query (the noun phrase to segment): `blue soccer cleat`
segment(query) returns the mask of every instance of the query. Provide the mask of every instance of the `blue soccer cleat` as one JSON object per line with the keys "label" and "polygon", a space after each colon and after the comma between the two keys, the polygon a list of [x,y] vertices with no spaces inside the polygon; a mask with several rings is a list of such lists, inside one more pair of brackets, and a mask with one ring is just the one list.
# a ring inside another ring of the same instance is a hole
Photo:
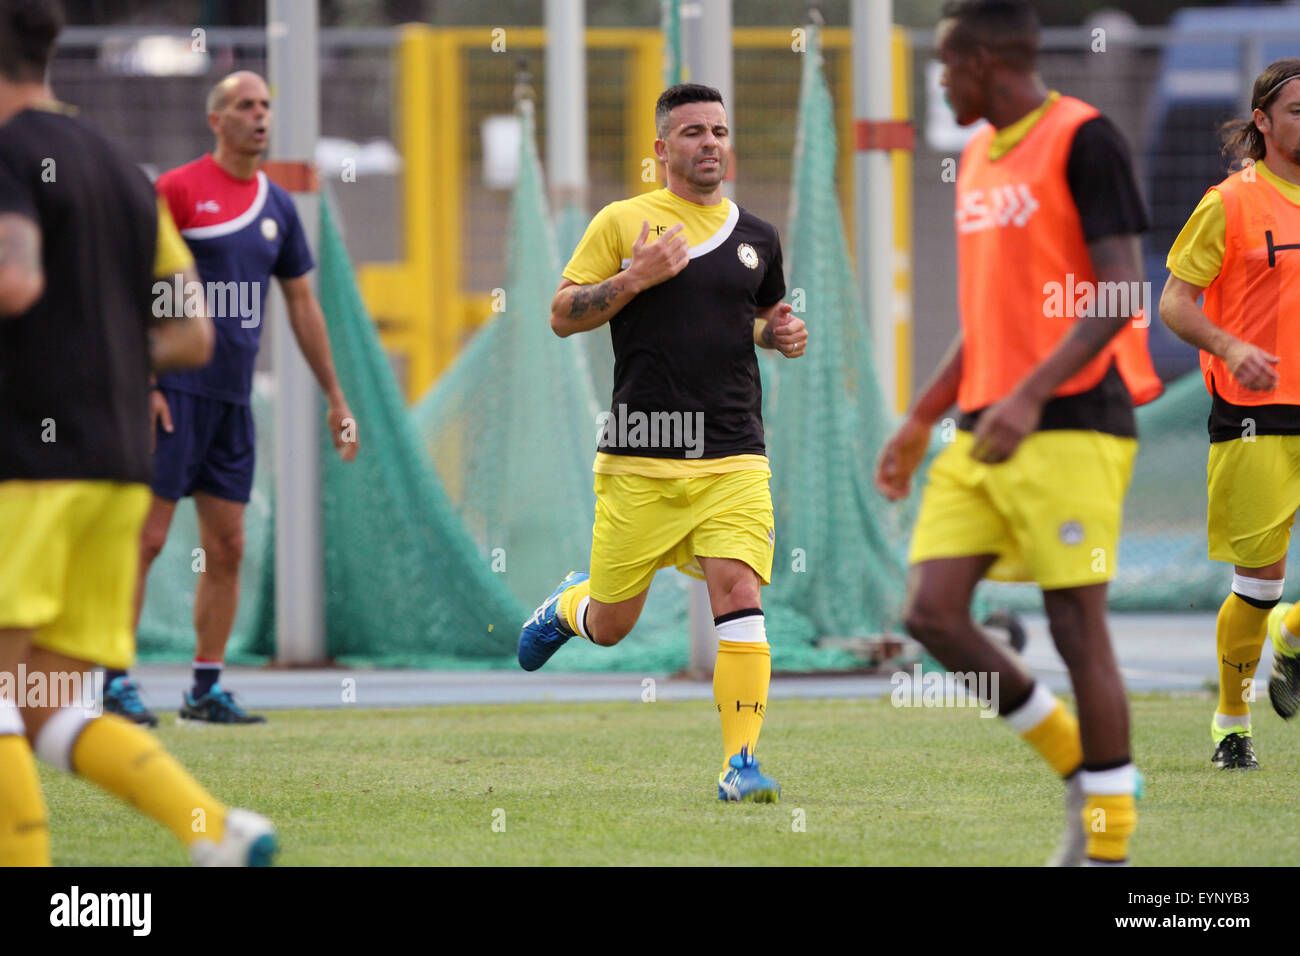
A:
{"label": "blue soccer cleat", "polygon": [[260,715],[249,714],[236,702],[233,695],[225,690],[217,683],[212,686],[209,691],[198,699],[192,698],[188,692],[183,692],[182,706],[178,717],[179,723],[201,723],[243,725],[266,723],[266,718]]}
{"label": "blue soccer cleat", "polygon": [[718,799],[730,802],[746,802],[775,803],[779,801],[780,784],[760,772],[758,763],[744,747],[740,752],[730,757],[727,768],[719,774],[718,787]]}
{"label": "blue soccer cleat", "polygon": [[127,676],[123,675],[113,679],[104,690],[102,704],[105,712],[117,715],[142,726],[157,727],[158,719],[143,703],[139,695],[138,686]]}
{"label": "blue soccer cleat", "polygon": [[572,570],[523,626],[518,643],[517,656],[520,666],[527,671],[535,671],[545,664],[550,658],[573,634],[572,630],[566,632],[562,627],[558,612],[558,601],[561,594],[570,587],[588,579],[589,573]]}

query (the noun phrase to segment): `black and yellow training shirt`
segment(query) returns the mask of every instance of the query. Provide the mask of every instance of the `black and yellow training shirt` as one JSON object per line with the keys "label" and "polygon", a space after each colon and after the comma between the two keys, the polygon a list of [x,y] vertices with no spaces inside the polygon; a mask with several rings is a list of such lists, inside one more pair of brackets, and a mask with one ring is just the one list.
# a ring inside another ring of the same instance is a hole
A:
{"label": "black and yellow training shirt", "polygon": [[690,263],[677,275],[636,295],[610,322],[615,359],[614,390],[594,469],[597,473],[676,477],[767,467],[761,408],[761,383],[753,336],[755,313],[779,302],[785,294],[780,239],[774,227],[726,199],[710,206],[698,205],[663,188],[606,206],[593,218],[562,275],[579,286],[600,283],[628,267],[643,223],[649,222],[648,245],[680,222],[690,249]]}

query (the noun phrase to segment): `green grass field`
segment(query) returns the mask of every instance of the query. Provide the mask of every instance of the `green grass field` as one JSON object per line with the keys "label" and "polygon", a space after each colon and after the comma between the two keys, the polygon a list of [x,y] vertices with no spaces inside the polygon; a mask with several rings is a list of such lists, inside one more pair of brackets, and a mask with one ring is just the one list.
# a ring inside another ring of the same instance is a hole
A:
{"label": "green grass field", "polygon": [[[779,805],[720,805],[714,783],[722,754],[712,702],[514,706],[274,712],[267,726],[246,728],[178,727],[167,714],[160,734],[173,752],[224,801],[268,814],[280,828],[282,865],[575,864],[620,865],[1040,865],[1053,847],[1061,824],[1061,788],[1043,764],[999,722],[962,709],[896,709],[884,701],[773,701],[759,755],[785,788]],[[1136,865],[1294,864],[1300,857],[1300,832],[1289,822],[1300,769],[1300,726],[1285,726],[1265,704],[1256,707],[1256,745],[1264,772],[1229,775],[1211,768],[1208,728],[1213,698],[1150,696],[1133,699],[1134,755],[1147,780],[1133,857]],[[42,769],[57,865],[185,864],[189,858],[163,829],[81,781]],[[1224,838],[1228,831],[1249,835],[1249,844]]]}

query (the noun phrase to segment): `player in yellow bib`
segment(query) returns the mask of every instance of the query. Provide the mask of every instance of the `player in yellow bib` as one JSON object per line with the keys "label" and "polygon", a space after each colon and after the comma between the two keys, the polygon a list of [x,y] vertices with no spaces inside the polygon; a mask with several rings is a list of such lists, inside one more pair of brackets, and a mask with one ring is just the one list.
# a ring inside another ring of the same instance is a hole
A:
{"label": "player in yellow bib", "polygon": [[1251,119],[1225,126],[1225,154],[1246,164],[1206,193],[1175,241],[1166,261],[1171,274],[1161,297],[1160,314],[1171,330],[1200,350],[1203,376],[1214,401],[1209,421],[1210,450],[1207,469],[1209,558],[1234,564],[1233,588],[1221,607],[1216,628],[1221,697],[1211,725],[1215,765],[1222,769],[1260,769],[1253,750],[1250,708],[1256,671],[1266,634],[1272,638],[1275,664],[1269,690],[1274,710],[1287,719],[1300,708],[1300,608],[1281,603],[1290,531],[1300,499],[1300,336],[1294,315],[1300,307],[1300,57],[1274,61],[1254,82]]}
{"label": "player in yellow bib", "polygon": [[657,103],[655,154],[665,167],[667,188],[611,204],[596,214],[566,268],[552,305],[551,327],[560,337],[610,324],[615,357],[614,390],[594,465],[596,504],[590,574],[572,571],[522,628],[518,657],[525,670],[536,670],[575,633],[597,645],[615,645],[634,628],[657,570],[674,566],[706,581],[719,643],[713,690],[722,721],[725,765],[718,782],[719,800],[776,801],[780,785],[760,773],[753,754],[766,709],[771,662],[759,591],[769,580],[773,558],[774,526],[761,412],[761,384],[754,346],[774,349],[791,358],[803,354],[808,332],[781,299],[786,295],[777,230],[724,197],[721,188],[730,158],[729,128],[721,96],[711,88],[686,83],[663,92]]}

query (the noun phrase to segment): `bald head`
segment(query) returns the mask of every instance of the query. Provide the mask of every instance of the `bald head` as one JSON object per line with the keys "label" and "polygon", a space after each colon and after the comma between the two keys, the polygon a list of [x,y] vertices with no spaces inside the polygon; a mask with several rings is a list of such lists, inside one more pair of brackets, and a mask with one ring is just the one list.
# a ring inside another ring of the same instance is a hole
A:
{"label": "bald head", "polygon": [[271,119],[269,93],[266,83],[258,74],[248,71],[240,71],[228,75],[212,87],[207,99],[207,117],[209,125],[217,140],[216,156],[219,162],[229,161],[241,169],[250,169],[267,150]]}
{"label": "bald head", "polygon": [[211,113],[218,113],[224,110],[238,91],[243,87],[259,88],[266,93],[266,86],[262,77],[253,71],[237,71],[226,76],[211,87],[206,100],[206,112]]}

